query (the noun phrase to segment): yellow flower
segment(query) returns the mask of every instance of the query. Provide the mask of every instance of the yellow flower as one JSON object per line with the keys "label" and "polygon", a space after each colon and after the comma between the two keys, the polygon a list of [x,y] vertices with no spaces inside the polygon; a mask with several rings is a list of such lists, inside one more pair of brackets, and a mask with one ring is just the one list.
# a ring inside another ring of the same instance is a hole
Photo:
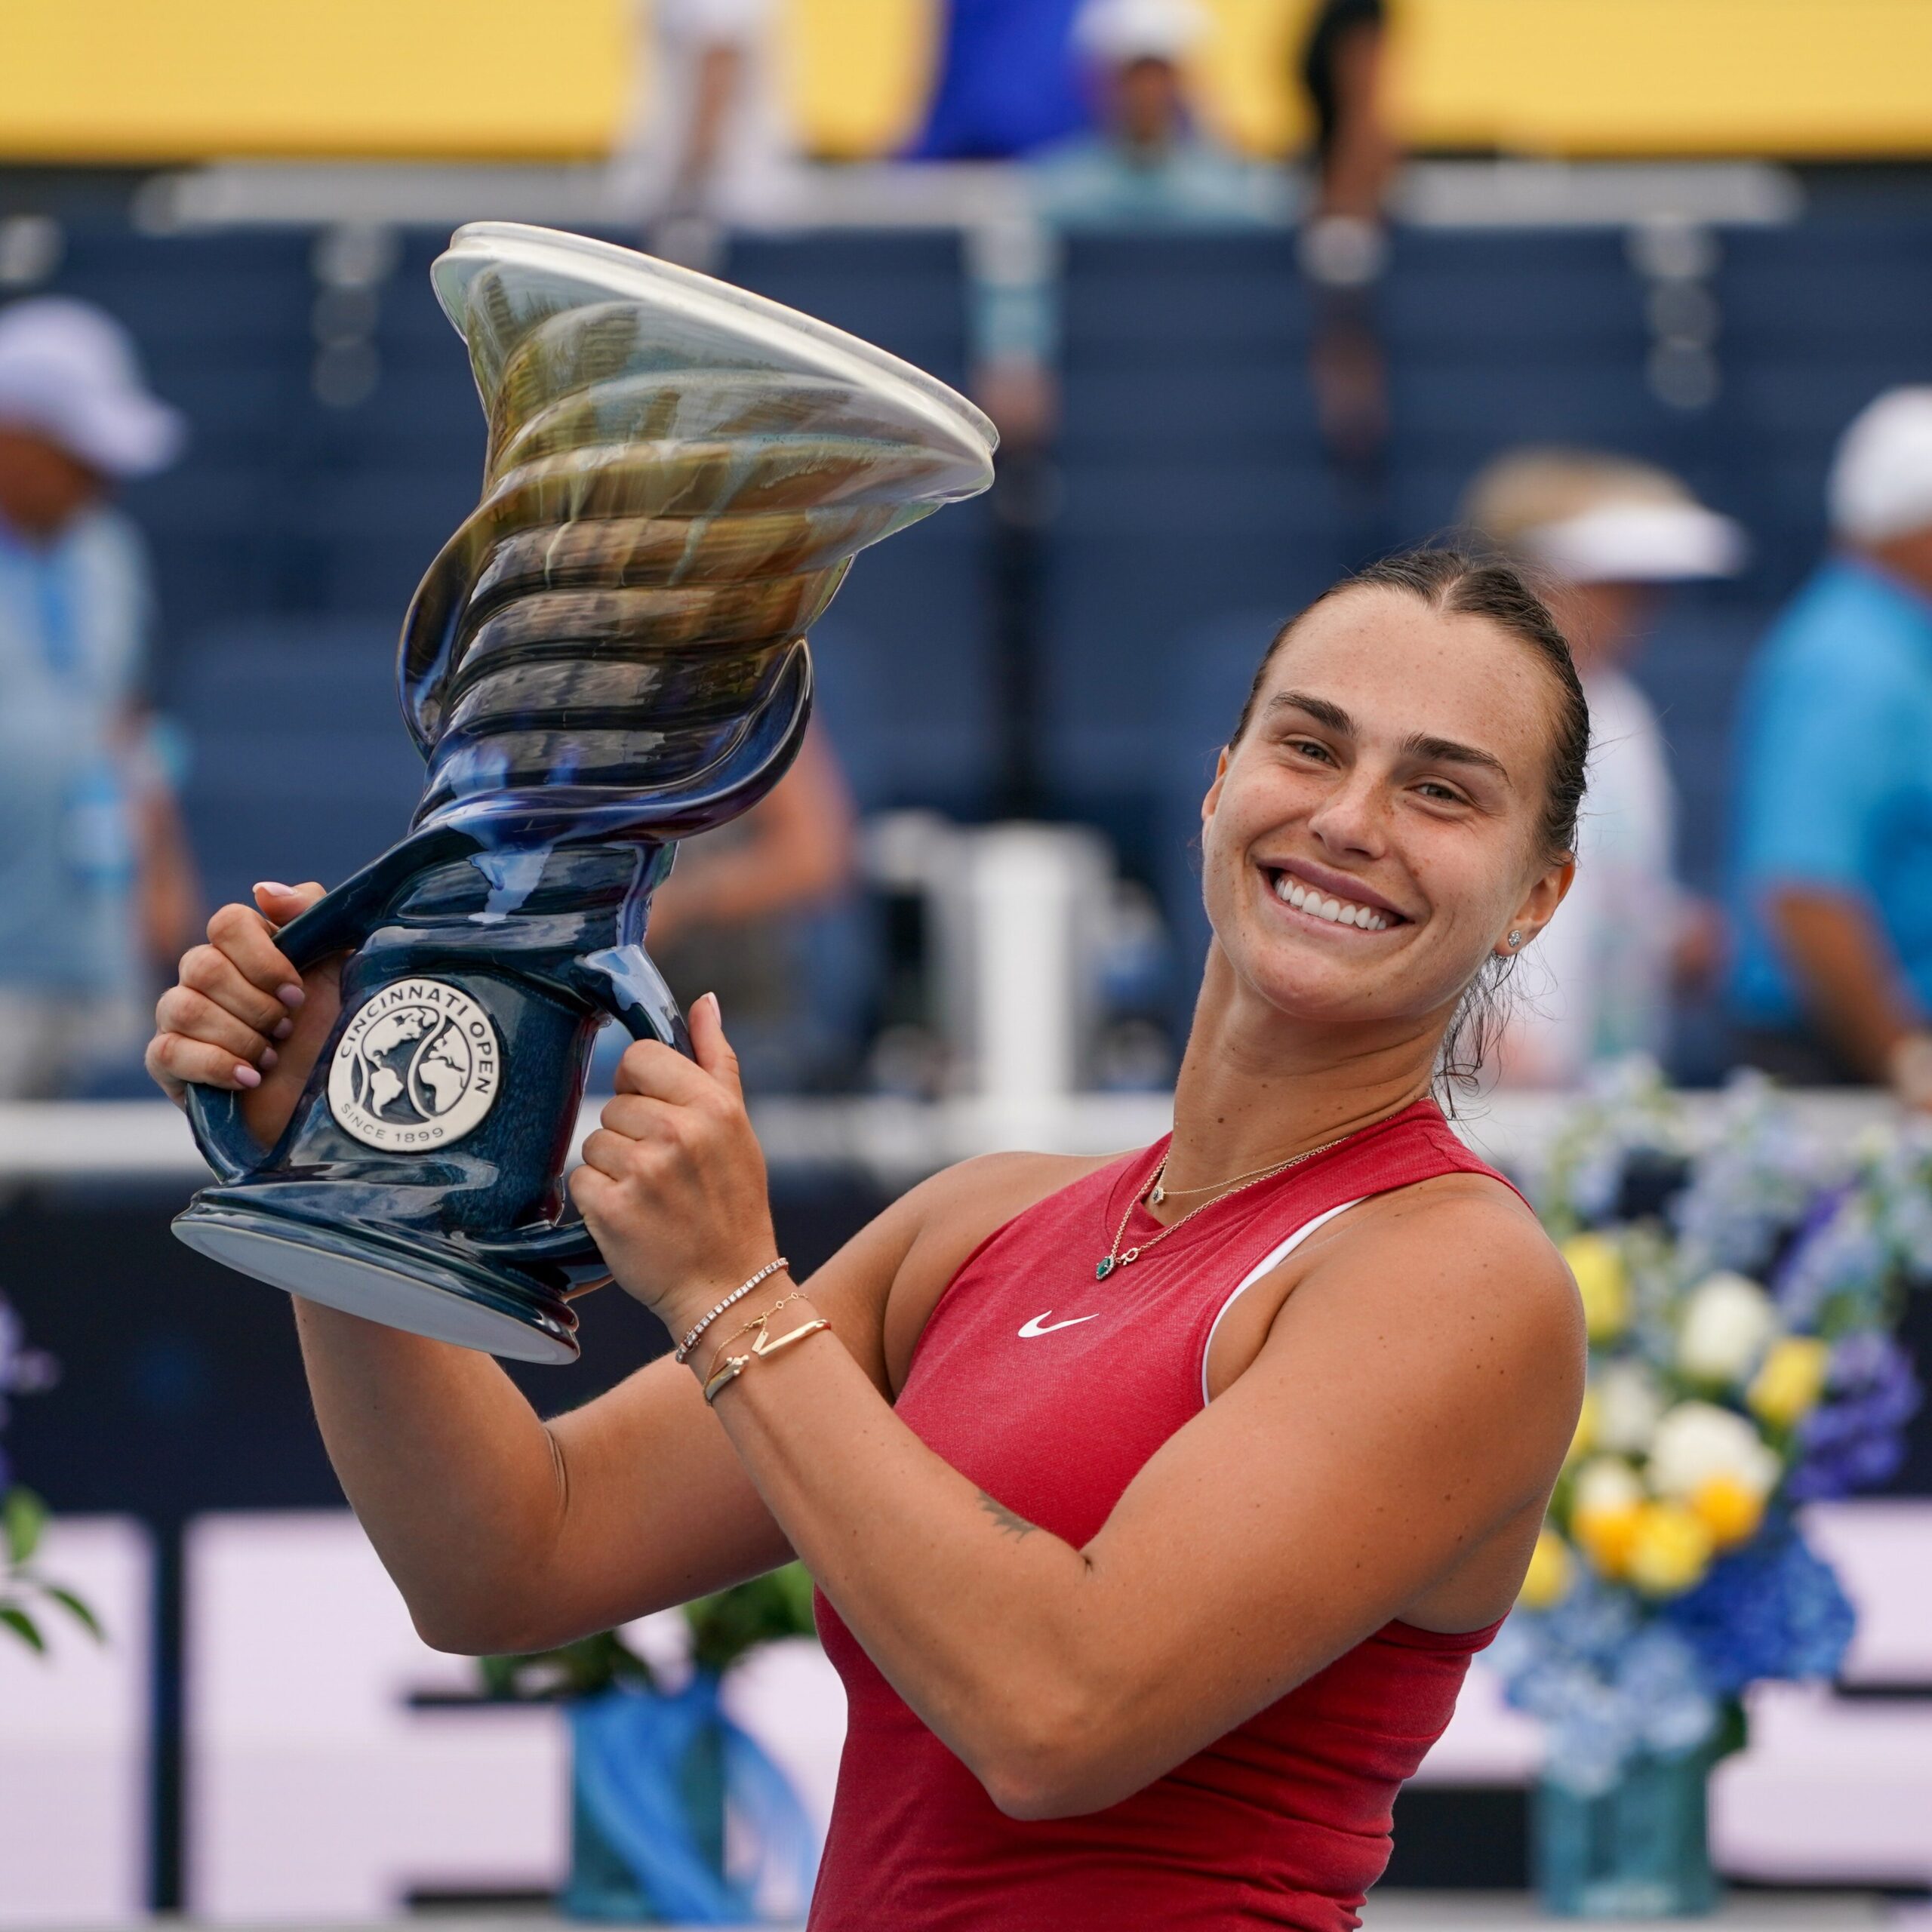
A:
{"label": "yellow flower", "polygon": [[1627,1327],[1631,1312],[1629,1279],[1620,1251],[1611,1240],[1599,1234],[1586,1233],[1574,1236],[1562,1244],[1561,1253],[1577,1282],[1583,1309],[1589,1337],[1593,1343],[1611,1340]]}
{"label": "yellow flower", "polygon": [[1829,1344],[1817,1337],[1785,1337],[1773,1345],[1749,1387],[1746,1400],[1753,1413],[1776,1427],[1789,1428],[1815,1406],[1823,1391],[1831,1355]]}
{"label": "yellow flower", "polygon": [[1569,1547],[1560,1534],[1546,1527],[1540,1534],[1518,1595],[1518,1602],[1530,1610],[1546,1610],[1561,1602],[1568,1594],[1574,1579],[1574,1559]]}
{"label": "yellow flower", "polygon": [[1596,1439],[1601,1404],[1595,1388],[1586,1388],[1582,1400],[1578,1419],[1572,1441],[1564,1460],[1566,1466],[1588,1452]]}
{"label": "yellow flower", "polygon": [[1710,1531],[1697,1515],[1682,1504],[1663,1500],[1644,1503],[1637,1510],[1626,1560],[1628,1579],[1640,1590],[1654,1597],[1677,1596],[1694,1587],[1705,1577],[1714,1550]]}
{"label": "yellow flower", "polygon": [[1725,1549],[1744,1542],[1756,1532],[1764,1512],[1764,1494],[1733,1474],[1720,1473],[1710,1475],[1694,1488],[1687,1500],[1690,1510],[1704,1524],[1717,1549]]}
{"label": "yellow flower", "polygon": [[1617,1457],[1595,1457],[1577,1472],[1572,1492],[1570,1527],[1571,1536],[1600,1574],[1612,1579],[1623,1575],[1644,1501],[1641,1485],[1629,1464]]}

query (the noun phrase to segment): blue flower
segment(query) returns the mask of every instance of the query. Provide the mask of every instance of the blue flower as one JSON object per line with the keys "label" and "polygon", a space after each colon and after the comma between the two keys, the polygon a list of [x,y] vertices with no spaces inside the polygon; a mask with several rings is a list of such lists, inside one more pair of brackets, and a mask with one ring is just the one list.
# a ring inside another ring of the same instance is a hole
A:
{"label": "blue flower", "polygon": [[1841,1177],[1846,1163],[1801,1129],[1789,1106],[1763,1077],[1747,1073],[1734,1075],[1723,1097],[1714,1137],[1695,1162],[1690,1181],[1673,1203],[1671,1214],[1688,1276],[1728,1269],[1756,1277],[1773,1262],[1789,1231],[1801,1225],[1820,1192]]}
{"label": "blue flower", "polygon": [[1696,1652],[1705,1681],[1718,1697],[1734,1696],[1754,1681],[1767,1678],[1829,1678],[1835,1675],[1853,1631],[1855,1615],[1832,1570],[1811,1552],[1789,1518],[1777,1518],[1751,1543],[1720,1561],[1700,1586],[1663,1606],[1660,1615]]}
{"label": "blue flower", "polygon": [[1490,1653],[1490,1663],[1503,1679],[1506,1700],[1544,1724],[1548,1741],[1547,1775],[1571,1789],[1589,1794],[1608,1789],[1638,1754],[1674,1756],[1697,1749],[1713,1734],[1718,1711],[1694,1650],[1678,1632],[1642,1615],[1627,1594],[1585,1576],[1560,1605],[1545,1613],[1517,1612],[1508,1620]]}
{"label": "blue flower", "polygon": [[1904,1458],[1905,1426],[1919,1406],[1921,1392],[1909,1357],[1888,1334],[1866,1331],[1844,1337],[1834,1346],[1825,1399],[1802,1421],[1798,1431],[1799,1459],[1787,1485],[1792,1499],[1801,1501],[1835,1497],[1881,1484],[1895,1473]]}

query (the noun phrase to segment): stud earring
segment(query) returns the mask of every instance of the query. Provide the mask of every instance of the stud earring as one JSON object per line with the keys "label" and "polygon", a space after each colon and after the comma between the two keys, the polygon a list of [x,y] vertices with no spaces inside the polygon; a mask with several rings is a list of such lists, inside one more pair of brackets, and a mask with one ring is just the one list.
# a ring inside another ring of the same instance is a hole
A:
{"label": "stud earring", "polygon": [[1512,930],[1509,935],[1507,943],[1509,947],[1513,949],[1519,946],[1522,942],[1522,936],[1519,930]]}

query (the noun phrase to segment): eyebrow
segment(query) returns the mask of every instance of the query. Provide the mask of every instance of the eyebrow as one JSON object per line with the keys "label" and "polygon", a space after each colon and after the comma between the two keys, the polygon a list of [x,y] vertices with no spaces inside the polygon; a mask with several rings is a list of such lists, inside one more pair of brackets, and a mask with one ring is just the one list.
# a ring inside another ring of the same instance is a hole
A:
{"label": "eyebrow", "polygon": [[[1495,755],[1483,749],[1431,734],[1412,734],[1403,740],[1401,749],[1405,755],[1432,762],[1458,764],[1490,771],[1506,785],[1512,785],[1506,766]],[[1340,735],[1357,736],[1355,722],[1344,709],[1332,702],[1310,694],[1290,691],[1276,694],[1268,703],[1269,712],[1285,708],[1298,710]]]}

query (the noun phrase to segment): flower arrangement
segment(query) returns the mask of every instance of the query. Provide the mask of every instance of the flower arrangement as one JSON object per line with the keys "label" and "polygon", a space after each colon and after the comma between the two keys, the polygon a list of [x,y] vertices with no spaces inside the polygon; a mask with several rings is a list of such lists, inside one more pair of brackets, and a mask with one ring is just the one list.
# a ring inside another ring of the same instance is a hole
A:
{"label": "flower arrangement", "polygon": [[[723,1674],[761,1644],[814,1632],[811,1579],[796,1563],[685,1605],[691,1669],[687,1681],[674,1681],[617,1631],[606,1632],[549,1651],[479,1660],[485,1690],[494,1697],[560,1700],[568,1711],[573,1740],[572,1872],[561,1902],[566,1915],[584,1919],[744,1924],[772,1897],[801,1912],[818,1859],[816,1835],[794,1792],[756,1740],[731,1721],[720,1703]],[[727,1843],[728,1810],[746,1826],[734,1851]]]}
{"label": "flower arrangement", "polygon": [[1837,1147],[1803,1132],[1792,1109],[1760,1077],[1739,1076],[1700,1131],[1647,1064],[1630,1063],[1606,1076],[1549,1149],[1528,1188],[1577,1278],[1589,1337],[1589,1385],[1577,1434],[1518,1601],[1494,1653],[1510,1700],[1546,1725],[1549,1780],[1580,1795],[1607,1792],[1635,1763],[1721,1754],[1743,1742],[1742,1691],[1757,1680],[1833,1675],[1851,1632],[1854,1614],[1830,1568],[1807,1546],[1795,1506],[1881,1482],[1898,1467],[1919,1386],[1892,1333],[1909,1287],[1932,1275],[1932,1134],[1909,1125]]}
{"label": "flower arrangement", "polygon": [[[48,1604],[66,1611],[98,1640],[103,1633],[93,1614],[72,1592],[45,1577],[35,1563],[48,1517],[45,1505],[34,1491],[14,1482],[4,1447],[0,1445],[0,1624],[37,1653],[45,1654],[48,1646],[38,1614]],[[13,1395],[38,1392],[51,1386],[57,1372],[51,1357],[26,1346],[19,1316],[3,1297],[0,1297],[0,1426],[7,1420],[8,1399]]]}

